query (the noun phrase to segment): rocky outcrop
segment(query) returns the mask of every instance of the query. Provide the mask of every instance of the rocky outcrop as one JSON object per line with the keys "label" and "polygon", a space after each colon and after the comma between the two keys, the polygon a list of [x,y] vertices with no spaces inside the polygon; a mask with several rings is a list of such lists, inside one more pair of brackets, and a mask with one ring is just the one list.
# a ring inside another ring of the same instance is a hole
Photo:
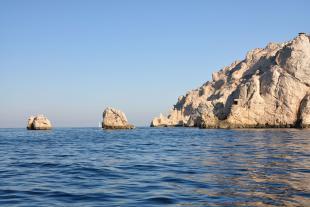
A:
{"label": "rocky outcrop", "polygon": [[254,49],[247,54],[244,60],[235,62],[219,71],[212,74],[212,81],[208,81],[204,85],[197,89],[189,92],[184,96],[180,97],[167,117],[161,116],[153,119],[151,126],[183,126],[209,128],[232,128],[255,127],[310,127],[310,103],[309,99],[310,89],[310,37],[303,33],[301,33],[291,41],[283,43],[270,43],[264,48]]}
{"label": "rocky outcrop", "polygon": [[299,115],[298,126],[302,128],[309,128],[310,126],[310,94],[309,94],[305,96],[301,103],[300,108]]}
{"label": "rocky outcrop", "polygon": [[33,116],[29,117],[27,127],[28,130],[48,130],[52,129],[52,125],[50,121],[43,115],[36,115],[38,116]]}
{"label": "rocky outcrop", "polygon": [[129,124],[125,115],[122,111],[109,107],[108,108],[107,107],[103,113],[103,115],[102,128],[107,129],[133,129],[134,127],[133,125]]}

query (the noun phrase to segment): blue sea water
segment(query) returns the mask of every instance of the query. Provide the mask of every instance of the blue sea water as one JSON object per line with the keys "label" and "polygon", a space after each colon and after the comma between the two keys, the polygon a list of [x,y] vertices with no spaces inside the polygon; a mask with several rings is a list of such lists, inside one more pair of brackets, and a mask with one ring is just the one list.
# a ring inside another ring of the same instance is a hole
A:
{"label": "blue sea water", "polygon": [[50,131],[28,131],[24,129],[0,129],[0,206],[184,206],[310,206],[310,130],[284,129],[229,130],[184,128],[139,128],[132,130],[122,130],[108,131],[97,128],[56,128]]}

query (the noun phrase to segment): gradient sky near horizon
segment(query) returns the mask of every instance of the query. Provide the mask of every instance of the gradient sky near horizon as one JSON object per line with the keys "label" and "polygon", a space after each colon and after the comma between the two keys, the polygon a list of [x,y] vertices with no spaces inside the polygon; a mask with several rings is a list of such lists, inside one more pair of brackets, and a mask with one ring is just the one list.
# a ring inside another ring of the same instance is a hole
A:
{"label": "gradient sky near horizon", "polygon": [[139,0],[101,0],[46,0],[42,1],[0,0],[0,127],[25,127],[28,115],[41,113],[46,114],[56,127],[66,127],[92,126],[97,127],[105,107],[112,106],[123,110],[131,123],[140,126],[147,126],[153,117],[162,112],[167,113],[176,102],[178,97],[210,80],[212,72],[232,63],[235,59],[243,59],[248,50],[259,47],[265,47],[266,43],[288,41],[301,32],[310,32],[310,1],[305,0],[287,1],[274,0],[256,1],[219,0],[215,1],[192,0]]}

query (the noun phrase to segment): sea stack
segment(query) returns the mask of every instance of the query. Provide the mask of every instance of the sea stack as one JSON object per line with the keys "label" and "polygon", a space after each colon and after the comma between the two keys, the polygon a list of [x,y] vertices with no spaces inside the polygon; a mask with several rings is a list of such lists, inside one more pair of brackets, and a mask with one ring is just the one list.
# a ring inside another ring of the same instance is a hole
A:
{"label": "sea stack", "polygon": [[52,129],[52,127],[51,123],[44,115],[40,114],[41,115],[33,116],[29,117],[27,127],[28,130],[48,130]]}
{"label": "sea stack", "polygon": [[199,88],[189,92],[184,96],[180,96],[170,113],[167,117],[162,116],[153,119],[151,126],[182,126],[208,128],[257,128],[280,127],[310,127],[310,36],[304,33],[299,33],[299,35],[292,40],[284,43],[270,43],[264,48],[259,48],[249,51],[244,60],[234,62],[229,66],[225,67],[219,71],[212,74],[212,81],[208,81]]}
{"label": "sea stack", "polygon": [[105,129],[133,129],[134,127],[133,125],[129,124],[125,115],[122,111],[109,107],[104,110],[103,115],[102,128]]}

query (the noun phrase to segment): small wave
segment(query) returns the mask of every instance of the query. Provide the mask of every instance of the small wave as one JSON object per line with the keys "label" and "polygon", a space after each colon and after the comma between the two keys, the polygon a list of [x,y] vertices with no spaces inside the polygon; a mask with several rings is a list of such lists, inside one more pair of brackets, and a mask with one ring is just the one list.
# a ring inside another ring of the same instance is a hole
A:
{"label": "small wave", "polygon": [[173,199],[168,197],[150,197],[152,198],[148,198],[143,201],[147,203],[162,204],[174,204],[177,202]]}

